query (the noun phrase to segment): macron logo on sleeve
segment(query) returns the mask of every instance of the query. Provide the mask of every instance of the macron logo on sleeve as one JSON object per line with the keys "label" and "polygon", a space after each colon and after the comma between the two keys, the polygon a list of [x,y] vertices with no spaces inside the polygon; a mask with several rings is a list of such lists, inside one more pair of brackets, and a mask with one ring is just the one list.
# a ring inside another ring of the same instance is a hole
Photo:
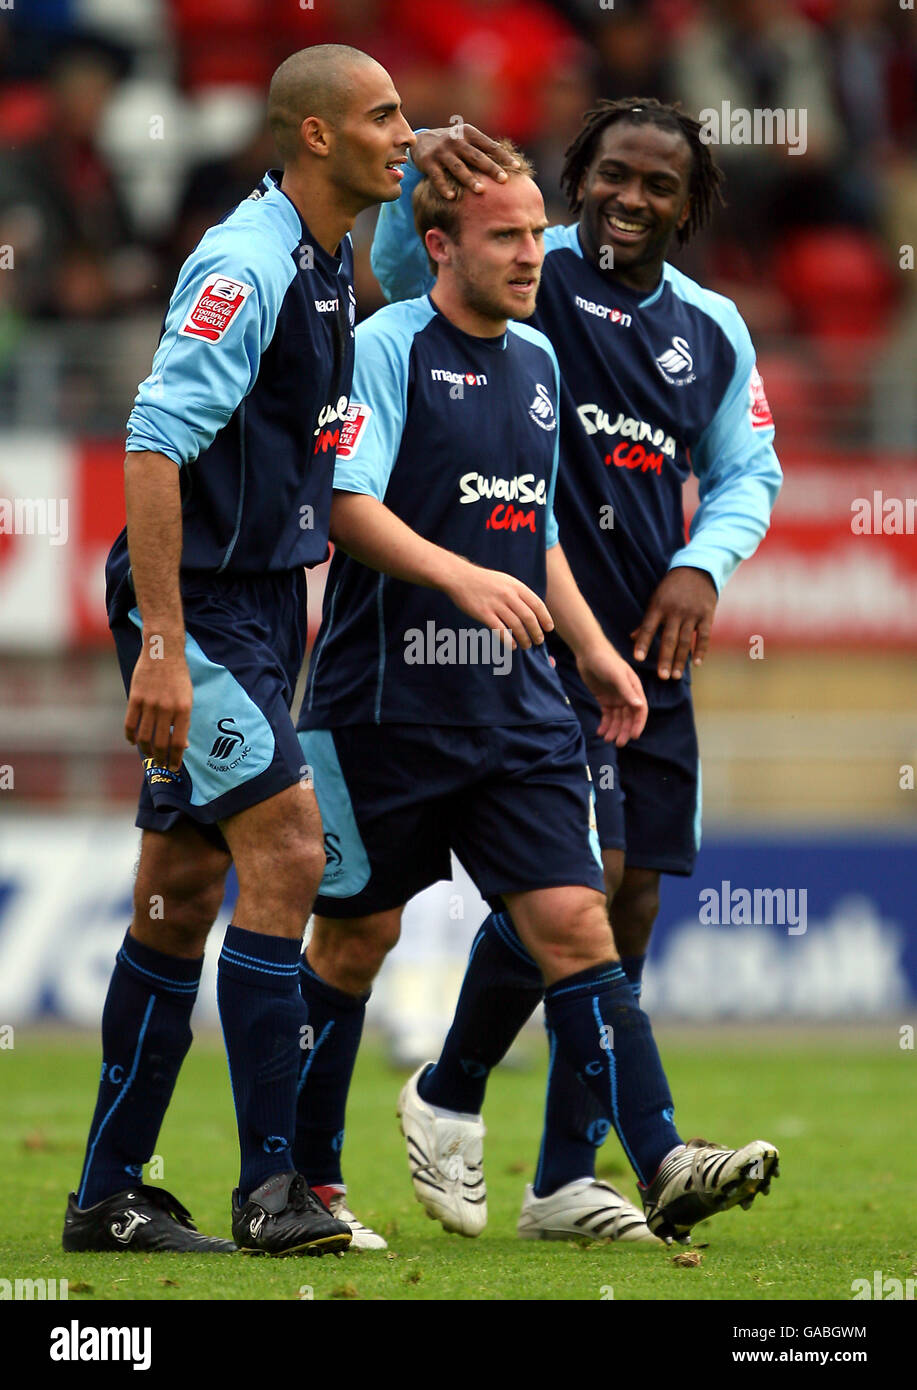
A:
{"label": "macron logo on sleeve", "polygon": [[211,274],[205,280],[179,331],[183,335],[189,336],[213,343],[220,341],[239,309],[253,290],[253,286],[225,277]]}

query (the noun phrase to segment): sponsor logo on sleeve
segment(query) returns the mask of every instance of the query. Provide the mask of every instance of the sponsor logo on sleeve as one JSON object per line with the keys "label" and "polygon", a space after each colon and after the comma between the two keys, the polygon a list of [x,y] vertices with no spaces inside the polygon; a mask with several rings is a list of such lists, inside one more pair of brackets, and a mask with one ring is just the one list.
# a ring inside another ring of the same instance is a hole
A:
{"label": "sponsor logo on sleeve", "polygon": [[342,460],[350,460],[355,456],[365,433],[365,427],[372,414],[372,408],[365,404],[355,402],[351,402],[341,422],[339,441],[337,447],[337,459]]}
{"label": "sponsor logo on sleeve", "polygon": [[752,427],[758,429],[773,426],[773,417],[767,400],[763,381],[757,367],[753,367],[749,384],[749,414]]}
{"label": "sponsor logo on sleeve", "polygon": [[179,331],[183,335],[214,343],[220,341],[239,309],[253,290],[253,286],[226,277],[208,275]]}

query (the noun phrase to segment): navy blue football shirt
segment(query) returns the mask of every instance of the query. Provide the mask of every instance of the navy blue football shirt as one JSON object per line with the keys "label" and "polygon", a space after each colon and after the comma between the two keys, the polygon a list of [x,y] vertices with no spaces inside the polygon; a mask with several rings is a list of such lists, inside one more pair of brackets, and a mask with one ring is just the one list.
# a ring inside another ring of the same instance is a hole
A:
{"label": "navy blue football shirt", "polygon": [[[543,598],[546,590],[546,548],[558,543],[553,504],[558,452],[558,369],[553,349],[543,334],[516,322],[497,338],[477,338],[456,327],[425,297],[380,310],[358,328],[352,404],[342,432],[334,478],[335,489],[374,496],[422,536],[482,566],[514,574]],[[510,651],[498,635],[479,628],[443,593],[383,576],[338,551],[332,563],[299,728],[333,728],[344,724],[382,722],[451,725],[506,725],[574,718],[544,646]]]}
{"label": "navy blue football shirt", "polygon": [[[616,646],[625,656],[632,653],[630,634],[640,623],[652,593],[669,569],[688,565],[708,572],[719,592],[740,561],[753,553],[765,533],[782,476],[773,446],[774,430],[748,331],[734,304],[664,263],[658,287],[649,294],[623,286],[584,257],[577,226],[548,228],[541,283],[531,324],[542,330],[555,348],[561,369],[560,463],[555,504],[560,537],[579,588]],[[400,199],[381,210],[372,252],[372,266],[389,300],[420,294],[432,280],[424,248],[413,225],[411,195],[421,176],[409,163]],[[639,670],[651,702],[676,698],[679,682],[660,682],[655,675],[659,636]],[[700,503],[686,544],[682,486],[691,469],[698,478]],[[556,637],[550,638],[559,662],[575,681],[571,654]]]}
{"label": "navy blue football shirt", "polygon": [[[355,309],[350,238],[342,240],[339,256],[329,255],[315,240],[293,203],[279,187],[280,172],[268,172],[257,189],[219,224],[209,229],[183,266],[170,302],[150,376],[141,384],[128,424],[127,451],[154,450],[174,460],[181,470],[183,537],[182,569],[232,574],[262,574],[318,564],[326,557],[335,452],[351,389]],[[110,582],[128,570],[125,532],[120,533],[109,561]]]}

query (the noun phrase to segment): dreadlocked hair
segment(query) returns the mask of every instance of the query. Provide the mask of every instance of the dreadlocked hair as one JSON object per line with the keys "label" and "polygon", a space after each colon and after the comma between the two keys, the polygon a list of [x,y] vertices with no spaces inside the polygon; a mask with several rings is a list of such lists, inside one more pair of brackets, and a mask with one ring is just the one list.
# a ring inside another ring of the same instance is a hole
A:
{"label": "dreadlocked hair", "polygon": [[612,123],[624,120],[634,125],[652,125],[662,129],[680,133],[687,142],[693,158],[689,187],[690,209],[686,223],[676,231],[678,243],[683,244],[710,221],[715,202],[724,203],[722,188],[724,177],[711,152],[711,146],[700,139],[701,124],[682,111],[679,104],[664,104],[653,98],[634,98],[617,100],[601,99],[585,114],[581,130],[566,151],[561,176],[561,187],[567,198],[571,213],[578,213],[583,205],[579,190],[582,179],[592,160],[601,134]]}

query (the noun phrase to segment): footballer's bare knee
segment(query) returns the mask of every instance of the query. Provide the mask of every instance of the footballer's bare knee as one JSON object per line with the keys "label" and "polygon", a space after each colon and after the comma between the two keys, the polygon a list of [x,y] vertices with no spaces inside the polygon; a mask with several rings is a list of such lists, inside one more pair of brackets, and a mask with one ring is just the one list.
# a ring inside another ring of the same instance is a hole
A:
{"label": "footballer's bare knee", "polygon": [[388,952],[396,945],[400,935],[402,907],[358,918],[338,919],[316,915],[307,952],[308,964],[323,980],[346,993],[360,995],[368,992]]}
{"label": "footballer's bare knee", "polygon": [[506,902],[518,934],[538,965],[548,985],[568,976],[617,959],[604,895],[591,888],[574,885],[542,889],[527,893],[506,895]]}
{"label": "footballer's bare knee", "polygon": [[233,921],[240,928],[272,935],[301,937],[325,868],[321,821],[313,791],[298,784],[220,824],[231,851],[239,882],[239,895]]}
{"label": "footballer's bare knee", "polygon": [[134,886],[134,911],[131,934],[145,944],[174,956],[196,959],[203,953],[206,938],[222,903],[226,876],[231,860],[228,852],[207,840],[191,825],[180,824],[169,832],[144,831],[140,860]]}

